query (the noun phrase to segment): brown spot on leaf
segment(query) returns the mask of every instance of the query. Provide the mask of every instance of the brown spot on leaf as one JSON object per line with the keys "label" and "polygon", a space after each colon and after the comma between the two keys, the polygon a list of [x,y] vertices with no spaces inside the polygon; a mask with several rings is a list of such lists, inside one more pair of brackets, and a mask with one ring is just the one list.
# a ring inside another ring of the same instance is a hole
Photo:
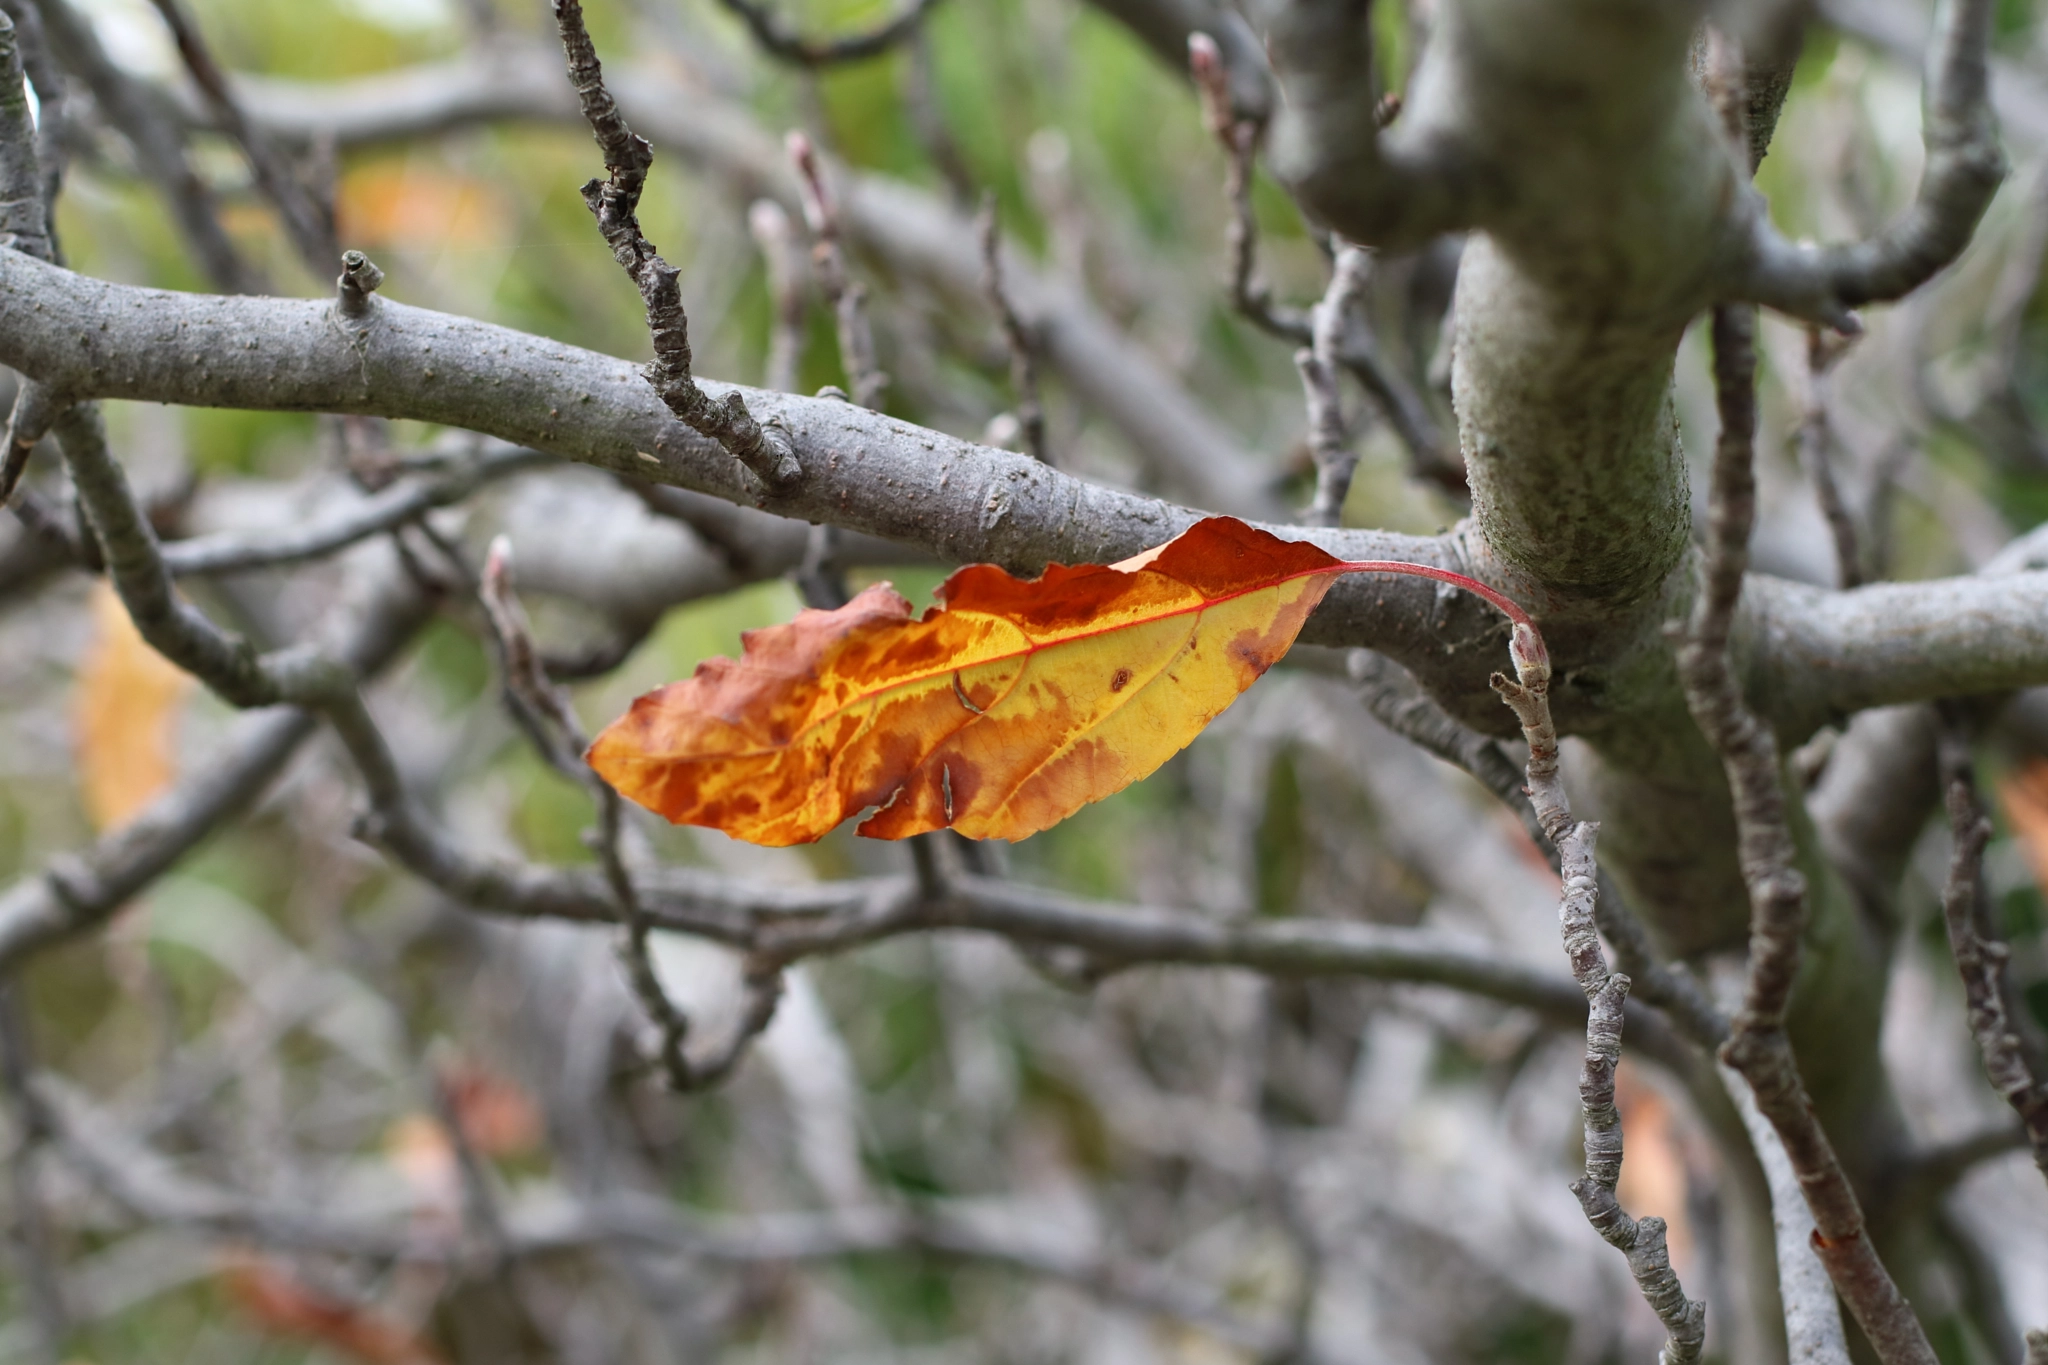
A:
{"label": "brown spot on leaf", "polygon": [[1114,673],[1110,682],[1110,691],[1119,693],[1131,680],[1133,675],[1131,670],[1126,667],[1120,667]]}

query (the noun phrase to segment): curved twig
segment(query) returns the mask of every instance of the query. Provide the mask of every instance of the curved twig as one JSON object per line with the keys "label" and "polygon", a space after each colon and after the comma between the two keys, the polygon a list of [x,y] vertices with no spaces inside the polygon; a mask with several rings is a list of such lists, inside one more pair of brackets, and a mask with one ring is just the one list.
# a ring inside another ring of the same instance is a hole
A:
{"label": "curved twig", "polygon": [[813,39],[800,35],[768,7],[753,0],[719,0],[723,6],[743,21],[759,48],[778,60],[810,69],[855,62],[883,54],[915,31],[942,0],[912,0],[901,10],[868,31],[827,39]]}

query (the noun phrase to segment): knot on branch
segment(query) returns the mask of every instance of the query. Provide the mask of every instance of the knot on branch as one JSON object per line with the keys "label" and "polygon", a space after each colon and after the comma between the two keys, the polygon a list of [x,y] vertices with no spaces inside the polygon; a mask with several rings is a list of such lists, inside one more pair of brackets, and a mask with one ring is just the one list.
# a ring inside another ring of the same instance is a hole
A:
{"label": "knot on branch", "polygon": [[337,307],[345,317],[360,319],[369,313],[374,293],[384,281],[385,273],[363,251],[351,249],[341,255],[342,268],[337,280]]}

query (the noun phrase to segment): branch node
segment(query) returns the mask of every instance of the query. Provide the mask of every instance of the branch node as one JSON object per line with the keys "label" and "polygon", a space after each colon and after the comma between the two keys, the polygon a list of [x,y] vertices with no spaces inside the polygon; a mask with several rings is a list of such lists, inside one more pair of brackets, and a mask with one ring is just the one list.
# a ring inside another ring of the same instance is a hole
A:
{"label": "branch node", "polygon": [[342,268],[337,280],[337,305],[343,316],[359,319],[368,315],[373,305],[373,294],[384,282],[385,273],[362,251],[350,248],[341,255]]}

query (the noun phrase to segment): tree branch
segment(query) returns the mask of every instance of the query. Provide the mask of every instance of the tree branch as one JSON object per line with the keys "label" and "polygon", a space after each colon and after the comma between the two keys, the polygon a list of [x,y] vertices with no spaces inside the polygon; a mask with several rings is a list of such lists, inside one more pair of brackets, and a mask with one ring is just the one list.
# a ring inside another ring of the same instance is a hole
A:
{"label": "tree branch", "polygon": [[605,86],[601,66],[582,20],[580,0],[551,0],[567,59],[570,82],[603,155],[609,179],[588,181],[580,191],[615,259],[639,288],[653,340],[654,357],[646,378],[670,410],[692,429],[718,443],[765,484],[775,488],[795,481],[803,473],[787,436],[754,420],[739,393],[729,391],[716,403],[694,382],[687,319],[680,295],[679,272],[662,259],[640,229],[636,211],[652,157],[651,144],[631,131]]}
{"label": "tree branch", "polygon": [[1796,1365],[1851,1365],[1835,1288],[1814,1249],[1815,1225],[1798,1176],[1775,1130],[1761,1113],[1746,1081],[1732,1070],[1721,1072],[1729,1095],[1741,1115],[1769,1186],[1781,1307],[1784,1315],[1788,1360]]}
{"label": "tree branch", "polygon": [[1738,296],[1800,317],[1854,330],[1847,311],[1867,303],[1902,298],[1958,258],[2007,172],[2007,163],[1999,143],[1989,96],[1988,54],[1995,0],[1946,0],[1928,67],[1923,106],[1926,164],[1915,200],[1907,213],[1868,241],[1827,246],[1794,245],[1778,234],[1760,210],[1756,208],[1750,257]]}
{"label": "tree branch", "polygon": [[1716,449],[1702,582],[1679,654],[1679,671],[1693,715],[1722,758],[1734,804],[1741,866],[1751,905],[1750,959],[1743,1000],[1721,1058],[1742,1075],[1784,1147],[1815,1220],[1814,1246],[1835,1285],[1885,1365],[1935,1365],[1936,1358],[1917,1319],[1880,1259],[1867,1233],[1859,1203],[1808,1096],[1784,1028],[1806,920],[1806,887],[1785,810],[1776,746],[1770,731],[1745,706],[1728,658],[1728,645],[1744,578],[1756,496],[1752,462],[1756,419],[1752,309],[1729,305],[1714,312],[1714,362],[1721,429]]}
{"label": "tree branch", "polygon": [[[1268,485],[1273,474],[1185,393],[1154,359],[1115,328],[1071,285],[1012,259],[1006,275],[1010,298],[1069,392],[1114,425],[1149,468],[1208,507],[1240,516],[1284,516]],[[281,135],[329,139],[344,148],[443,131],[487,120],[566,120],[580,117],[553,60],[522,47],[333,86],[251,79],[238,83],[244,104]],[[889,177],[832,167],[848,242],[898,277],[920,281],[962,310],[982,307],[980,256],[971,220],[923,190]],[[607,81],[639,130],[669,152],[738,186],[748,196],[771,195],[792,215],[800,211],[799,188],[774,140],[743,109],[701,97],[679,105],[668,73],[649,66],[623,65]]]}
{"label": "tree branch", "polygon": [[268,287],[260,274],[245,262],[220,223],[213,194],[189,160],[179,122],[158,105],[152,93],[121,70],[102,47],[89,19],[73,8],[69,0],[37,0],[50,41],[60,61],[86,84],[99,111],[133,146],[140,174],[155,184],[187,246],[214,287],[232,293],[261,293]]}
{"label": "tree branch", "polygon": [[869,30],[828,39],[809,39],[793,30],[769,8],[757,0],[720,0],[721,5],[743,21],[758,46],[775,59],[812,70],[868,59],[885,52],[914,33],[940,0],[910,0],[896,13]]}
{"label": "tree branch", "polygon": [[1990,930],[1990,908],[1983,878],[1983,851],[1994,830],[1977,797],[1968,728],[1953,722],[1946,726],[1938,749],[1954,846],[1941,901],[1948,940],[1964,987],[1970,1028],[1994,1091],[2014,1109],[2026,1131],[2035,1164],[2048,1178],[2048,1088],[2009,1016],[2012,1002],[2005,973],[2009,949]]}
{"label": "tree branch", "polygon": [[277,208],[293,244],[316,279],[324,276],[340,257],[332,205],[308,187],[294,172],[268,140],[250,125],[230,90],[226,76],[215,61],[196,26],[177,0],[152,0],[169,30],[187,71],[206,100],[214,117],[242,149],[256,183]]}

